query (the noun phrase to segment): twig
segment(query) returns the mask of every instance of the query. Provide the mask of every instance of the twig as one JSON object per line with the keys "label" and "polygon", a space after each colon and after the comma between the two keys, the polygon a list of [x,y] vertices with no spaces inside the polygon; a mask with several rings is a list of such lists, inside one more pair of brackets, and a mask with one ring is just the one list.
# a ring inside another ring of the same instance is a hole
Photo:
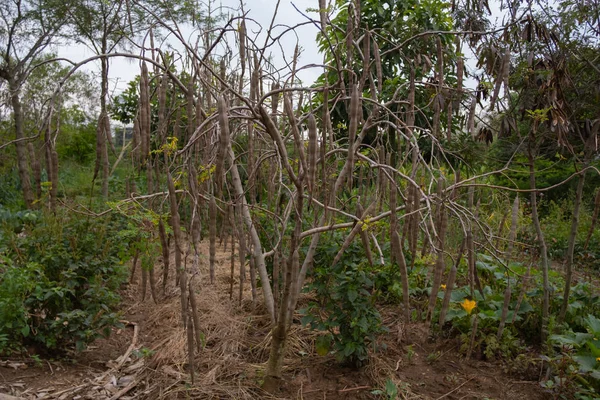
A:
{"label": "twig", "polygon": [[126,322],[127,325],[133,325],[134,329],[134,331],[132,341],[129,347],[123,356],[115,369],[119,370],[125,362],[125,361],[131,353],[135,347],[137,343],[139,328],[138,324],[134,322],[123,321],[121,322]]}
{"label": "twig", "polygon": [[352,391],[361,390],[369,389],[372,387],[368,386],[359,386],[357,387],[344,389],[338,390],[338,393],[348,392]]}
{"label": "twig", "polygon": [[439,400],[444,398],[451,394],[452,393],[458,390],[463,386],[475,378],[476,377],[471,377],[461,384],[452,390],[441,396],[435,399],[435,400]]}

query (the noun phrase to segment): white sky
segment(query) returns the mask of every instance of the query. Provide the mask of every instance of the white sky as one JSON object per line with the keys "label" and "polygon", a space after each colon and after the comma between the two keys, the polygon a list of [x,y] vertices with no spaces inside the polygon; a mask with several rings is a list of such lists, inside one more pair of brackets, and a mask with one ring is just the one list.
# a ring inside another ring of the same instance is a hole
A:
{"label": "white sky", "polygon": [[[286,33],[281,40],[281,46],[272,46],[269,50],[276,64],[282,68],[285,64],[281,54],[282,48],[289,60],[293,54],[297,42],[302,50],[298,66],[314,63],[322,64],[322,56],[318,54],[316,40],[318,30],[314,25],[310,24],[298,28],[293,32]],[[304,22],[307,19],[295,10],[292,1],[300,11],[318,20],[318,15],[314,12],[306,13],[307,8],[318,8],[318,0],[281,0],[275,23],[289,26]],[[131,59],[111,58],[110,67],[111,93],[117,94],[124,89],[129,81],[139,74],[138,62]],[[276,0],[246,0],[244,7],[249,19],[253,19],[264,28],[258,42],[262,47],[265,32],[271,21],[276,5]],[[93,52],[83,45],[70,45],[57,49],[60,57],[64,57],[77,62],[93,56]],[[311,84],[323,70],[319,68],[300,72],[297,76],[305,83]],[[100,66],[99,62],[92,62],[82,68],[98,76]],[[239,8],[239,0],[222,0],[221,3],[224,7]],[[247,25],[248,34],[252,35],[258,33],[258,26],[249,21]],[[189,41],[195,44],[196,36],[189,28],[183,33],[190,36]],[[175,40],[168,40],[169,44],[178,49],[183,49]],[[274,28],[274,33],[283,31],[283,27]],[[235,46],[232,40],[229,45]]]}

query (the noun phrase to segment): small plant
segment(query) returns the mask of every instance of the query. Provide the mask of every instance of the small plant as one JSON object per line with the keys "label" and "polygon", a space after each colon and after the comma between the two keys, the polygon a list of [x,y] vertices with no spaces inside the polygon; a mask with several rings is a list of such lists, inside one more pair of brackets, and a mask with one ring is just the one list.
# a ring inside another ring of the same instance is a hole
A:
{"label": "small plant", "polygon": [[143,347],[133,351],[133,355],[138,358],[149,358],[153,356],[155,352],[155,351],[145,347]]}
{"label": "small plant", "polygon": [[410,365],[414,362],[413,361],[415,354],[414,347],[412,344],[407,346],[406,360],[408,365]]}
{"label": "small plant", "polygon": [[588,315],[584,320],[586,332],[575,332],[571,330],[561,335],[552,335],[549,339],[558,351],[553,357],[543,356],[544,360],[550,363],[554,372],[552,383],[546,382],[546,388],[560,391],[569,390],[571,385],[578,385],[578,392],[594,390],[600,390],[600,319],[592,315]]}
{"label": "small plant", "polygon": [[398,387],[392,380],[388,378],[385,383],[384,389],[377,389],[372,391],[371,394],[380,396],[388,400],[394,400],[398,398],[399,392]]}
{"label": "small plant", "polygon": [[[312,276],[313,280],[308,288],[315,291],[317,300],[310,303],[308,307],[301,311],[304,315],[302,320],[303,325],[309,325],[314,329],[328,331],[328,335],[320,336],[316,344],[318,354],[327,354],[332,346],[339,361],[359,367],[368,361],[368,348],[375,345],[377,334],[384,332],[385,328],[381,325],[381,317],[375,306],[375,302],[372,293],[374,284],[368,264],[364,259],[361,247],[356,244],[349,247],[341,261],[331,268],[327,261],[316,264]],[[331,255],[331,260],[338,250],[334,247],[327,250],[322,254]]]}

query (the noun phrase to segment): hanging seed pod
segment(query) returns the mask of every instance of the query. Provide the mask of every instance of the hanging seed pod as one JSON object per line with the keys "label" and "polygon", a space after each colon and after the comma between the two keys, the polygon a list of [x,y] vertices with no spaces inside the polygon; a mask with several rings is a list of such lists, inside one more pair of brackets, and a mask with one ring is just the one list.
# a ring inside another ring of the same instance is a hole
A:
{"label": "hanging seed pod", "polygon": [[158,97],[159,112],[158,117],[158,127],[159,125],[158,139],[159,143],[164,144],[166,139],[167,129],[167,99],[168,82],[167,78],[167,74],[163,74],[161,78],[160,83]]}
{"label": "hanging seed pod", "polygon": [[316,173],[317,151],[318,144],[317,140],[317,130],[316,121],[313,114],[311,112],[308,116],[308,140],[309,138],[308,147],[308,186],[309,194],[312,196],[314,192],[315,188]]}
{"label": "hanging seed pod", "polygon": [[304,145],[297,125],[296,117],[295,117],[292,104],[288,94],[284,94],[283,98],[284,100],[284,108],[290,124],[291,130],[293,134],[295,145],[298,152],[301,168],[302,166],[302,172],[299,171],[299,177],[308,171],[304,149]]}
{"label": "hanging seed pod", "polygon": [[[500,68],[497,75],[494,90],[490,102],[489,110],[492,111],[494,110],[496,102],[497,101],[500,89],[504,81],[505,67],[510,67],[510,50],[508,46],[507,46]],[[506,74],[510,73],[506,70]]]}
{"label": "hanging seed pod", "polygon": [[504,93],[506,102],[508,103],[510,99],[509,81],[510,69],[510,48],[508,47],[507,46],[506,51],[504,58],[503,69],[503,73]]}
{"label": "hanging seed pod", "polygon": [[[464,66],[464,60],[462,55],[459,55],[457,61],[457,84],[456,89],[460,96],[461,91],[462,93],[463,88]],[[457,35],[456,40],[456,45],[458,53],[460,54],[461,50],[461,43],[459,38]]]}
{"label": "hanging seed pod", "polygon": [[347,164],[349,169],[346,173],[348,174],[347,179],[349,188],[352,188],[353,184],[354,156],[354,144],[356,140],[356,136],[359,122],[362,115],[361,110],[360,98],[357,85],[353,83],[350,104],[350,120],[348,132],[348,145]]}
{"label": "hanging seed pod", "polygon": [[475,135],[475,116],[477,104],[477,97],[475,96],[474,95],[470,106],[467,126],[467,130],[471,135],[474,139]]}
{"label": "hanging seed pod", "polygon": [[443,87],[444,83],[444,67],[443,48],[440,36],[437,36],[436,40],[437,60],[437,79],[440,90]]}
{"label": "hanging seed pod", "polygon": [[219,146],[216,159],[215,180],[215,190],[220,196],[224,171],[224,161],[227,154],[227,150],[228,148],[230,135],[227,104],[224,96],[221,96],[218,101],[219,125],[220,130],[219,139]]}
{"label": "hanging seed pod", "polygon": [[140,117],[141,155],[140,162],[144,165],[150,150],[150,101],[149,90],[150,86],[149,84],[148,69],[146,64],[144,61],[141,67],[140,90]]}
{"label": "hanging seed pod", "polygon": [[383,76],[380,50],[376,40],[373,40],[373,49],[375,62],[377,82],[377,88],[379,93],[383,92],[382,91],[383,80]]}
{"label": "hanging seed pod", "polygon": [[[407,129],[407,136],[411,138],[413,137],[413,129],[415,122],[415,74],[414,63],[411,62],[410,67],[410,76],[409,91],[407,100],[409,104],[408,107],[408,114],[406,119]],[[414,162],[413,167],[414,169]]]}
{"label": "hanging seed pod", "polygon": [[323,31],[325,31],[327,23],[327,9],[326,0],[319,0],[319,13],[320,17],[321,29]]}
{"label": "hanging seed pod", "polygon": [[140,155],[141,143],[140,120],[140,108],[139,105],[134,120],[132,136],[132,149],[131,151],[133,163],[135,168],[138,169],[140,168]]}
{"label": "hanging seed pod", "polygon": [[280,88],[278,82],[274,82],[272,85],[271,90],[272,92],[276,92],[271,95],[271,117],[272,119],[276,126],[277,124],[277,115],[279,103],[279,92],[277,92]]}
{"label": "hanging seed pod", "polygon": [[[187,125],[186,129],[187,139],[186,141],[190,139],[195,131],[196,125],[195,126],[196,113],[194,105],[194,81],[191,76],[187,84],[186,103]],[[200,100],[196,103],[199,104]]]}
{"label": "hanging seed pod", "polygon": [[299,55],[299,48],[298,44],[296,44],[292,61],[292,72],[290,80],[291,85],[294,85],[298,59]]}
{"label": "hanging seed pod", "polygon": [[245,18],[243,18],[238,30],[239,38],[239,50],[240,64],[242,69],[241,76],[243,77],[245,69],[246,59],[246,29]]}
{"label": "hanging seed pod", "polygon": [[370,57],[371,49],[370,51],[371,34],[368,29],[365,33],[363,40],[363,54],[362,61],[363,69],[359,85],[359,91],[362,92],[364,91],[364,87],[367,78],[370,74]]}
{"label": "hanging seed pod", "polygon": [[[352,71],[353,53],[353,33],[354,29],[353,24],[353,5],[351,1],[348,5],[348,13],[346,33],[346,44],[345,42],[346,48],[346,68],[350,71]],[[349,77],[351,83],[354,81],[352,73]]]}

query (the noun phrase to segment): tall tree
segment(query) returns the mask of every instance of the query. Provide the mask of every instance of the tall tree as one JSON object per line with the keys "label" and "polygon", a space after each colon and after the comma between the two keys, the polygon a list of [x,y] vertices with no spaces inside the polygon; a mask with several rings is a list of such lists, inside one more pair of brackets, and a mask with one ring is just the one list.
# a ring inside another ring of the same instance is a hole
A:
{"label": "tall tree", "polygon": [[28,76],[35,67],[37,58],[53,43],[60,31],[65,25],[70,2],[51,0],[18,0],[0,3],[0,78],[6,82],[10,93],[10,103],[12,108],[15,134],[15,143],[17,158],[17,165],[26,208],[32,208],[34,204],[34,194],[32,188],[27,159],[27,144],[28,136],[26,136],[21,97],[22,87]]}

